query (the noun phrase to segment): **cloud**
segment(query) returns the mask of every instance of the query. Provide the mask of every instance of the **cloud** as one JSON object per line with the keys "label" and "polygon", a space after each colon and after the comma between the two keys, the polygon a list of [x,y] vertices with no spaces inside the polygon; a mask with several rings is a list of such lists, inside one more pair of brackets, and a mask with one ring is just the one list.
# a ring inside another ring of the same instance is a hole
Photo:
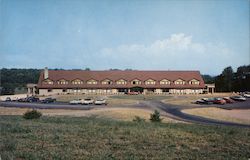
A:
{"label": "cloud", "polygon": [[180,34],[173,34],[168,38],[161,40],[157,40],[151,44],[147,45],[134,44],[128,45],[121,45],[117,47],[113,48],[106,48],[102,49],[101,53],[105,55],[111,55],[114,53],[131,54],[136,53],[141,54],[139,53],[150,54],[164,54],[174,52],[179,52],[190,51],[202,53],[206,50],[205,46],[201,44],[192,42],[192,36],[188,36],[182,33],[178,33]]}
{"label": "cloud", "polygon": [[173,34],[169,37],[161,40],[156,40],[149,44],[124,44],[111,48],[104,48],[100,50],[102,59],[108,59],[107,65],[119,66],[123,65],[125,68],[150,69],[192,69],[201,70],[205,72],[213,72],[221,70],[224,67],[232,62],[232,58],[234,58],[233,52],[223,44],[204,43],[194,42],[192,36],[181,33],[176,33],[178,34]]}

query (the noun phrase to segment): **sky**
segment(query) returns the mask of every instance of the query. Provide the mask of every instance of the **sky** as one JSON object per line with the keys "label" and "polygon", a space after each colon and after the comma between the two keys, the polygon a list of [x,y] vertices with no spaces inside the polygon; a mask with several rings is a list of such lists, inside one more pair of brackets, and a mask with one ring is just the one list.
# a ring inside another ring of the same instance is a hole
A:
{"label": "sky", "polygon": [[112,68],[123,69],[154,70],[199,70],[202,74],[219,75],[225,67],[232,66],[235,71],[240,65],[250,65],[250,0],[148,0],[32,0],[0,0],[0,68],[43,68],[84,69],[87,67],[93,70],[106,70]]}

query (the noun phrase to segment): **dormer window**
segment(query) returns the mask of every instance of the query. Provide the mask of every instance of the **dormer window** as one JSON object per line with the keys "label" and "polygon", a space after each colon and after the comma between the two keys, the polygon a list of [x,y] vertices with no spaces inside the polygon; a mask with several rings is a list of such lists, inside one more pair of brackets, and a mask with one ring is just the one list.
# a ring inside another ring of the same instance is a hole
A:
{"label": "dormer window", "polygon": [[133,79],[135,80],[131,81],[131,84],[136,85],[137,85],[141,84],[141,81],[137,79]]}
{"label": "dormer window", "polygon": [[116,84],[120,85],[124,85],[127,84],[127,81],[123,80],[124,79],[119,79],[121,80],[116,81]]}
{"label": "dormer window", "polygon": [[47,79],[43,81],[43,84],[47,84],[52,85],[53,83],[53,81],[49,79]]}
{"label": "dormer window", "polygon": [[112,81],[108,79],[103,80],[101,83],[107,85],[111,85],[112,83]]}
{"label": "dormer window", "polygon": [[75,85],[79,84],[83,84],[83,81],[79,79],[76,79],[72,81],[72,84],[77,84]]}
{"label": "dormer window", "polygon": [[163,85],[170,85],[171,83],[169,80],[165,79],[164,79],[160,81],[160,84]]}
{"label": "dormer window", "polygon": [[59,80],[57,82],[58,84],[62,84],[63,85],[68,84],[68,81],[64,79]]}
{"label": "dormer window", "polygon": [[90,80],[89,81],[88,79],[87,84],[97,84],[97,81],[92,79]]}
{"label": "dormer window", "polygon": [[189,84],[194,85],[199,85],[200,83],[198,80],[194,79],[193,79],[189,81]]}
{"label": "dormer window", "polygon": [[185,81],[181,79],[177,79],[179,80],[174,81],[174,84],[179,85],[184,85],[185,83]]}
{"label": "dormer window", "polygon": [[156,83],[157,82],[151,79],[147,79],[149,80],[145,81],[145,84],[148,85],[155,85]]}

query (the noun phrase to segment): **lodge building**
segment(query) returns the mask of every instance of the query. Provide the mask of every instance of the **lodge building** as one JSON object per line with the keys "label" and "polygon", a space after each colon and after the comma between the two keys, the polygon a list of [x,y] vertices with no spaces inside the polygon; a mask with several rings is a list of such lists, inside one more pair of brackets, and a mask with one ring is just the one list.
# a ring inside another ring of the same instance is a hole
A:
{"label": "lodge building", "polygon": [[73,70],[48,70],[46,67],[45,70],[41,71],[37,87],[39,95],[67,94],[123,94],[129,92],[139,92],[143,94],[199,94],[204,92],[205,86],[204,82],[201,75],[199,71],[143,71],[133,70],[123,71],[119,70],[103,71],[95,71]]}

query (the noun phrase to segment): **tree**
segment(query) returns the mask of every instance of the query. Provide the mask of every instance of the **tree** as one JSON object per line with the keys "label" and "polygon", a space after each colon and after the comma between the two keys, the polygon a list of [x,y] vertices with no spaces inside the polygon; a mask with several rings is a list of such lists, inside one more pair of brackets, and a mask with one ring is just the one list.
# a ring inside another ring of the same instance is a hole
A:
{"label": "tree", "polygon": [[250,91],[250,65],[246,66],[242,66],[238,67],[237,71],[234,75],[233,84],[233,90],[236,91]]}
{"label": "tree", "polygon": [[227,91],[232,91],[232,89],[233,75],[234,75],[233,70],[231,66],[230,66],[226,68],[225,68],[222,73],[223,79],[224,81],[225,91],[229,92]]}
{"label": "tree", "polygon": [[211,84],[215,83],[215,77],[208,75],[202,75],[203,79],[206,84]]}
{"label": "tree", "polygon": [[160,122],[163,120],[160,118],[160,114],[159,111],[155,110],[154,113],[150,114],[150,121],[153,122]]}
{"label": "tree", "polygon": [[227,67],[223,70],[222,74],[221,74],[215,78],[216,91],[223,92],[233,91],[232,90],[232,84],[234,76],[233,70],[231,66],[228,67]]}

